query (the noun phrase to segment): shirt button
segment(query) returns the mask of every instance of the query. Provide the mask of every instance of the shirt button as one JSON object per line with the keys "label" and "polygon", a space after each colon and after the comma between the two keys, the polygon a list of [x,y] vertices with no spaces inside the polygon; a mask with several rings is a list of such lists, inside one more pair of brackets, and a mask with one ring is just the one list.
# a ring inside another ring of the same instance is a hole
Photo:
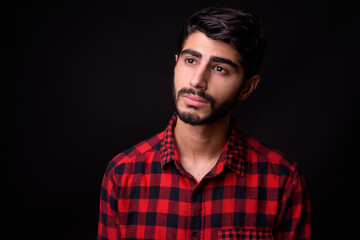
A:
{"label": "shirt button", "polygon": [[194,231],[192,234],[193,237],[196,238],[198,237],[198,232]]}

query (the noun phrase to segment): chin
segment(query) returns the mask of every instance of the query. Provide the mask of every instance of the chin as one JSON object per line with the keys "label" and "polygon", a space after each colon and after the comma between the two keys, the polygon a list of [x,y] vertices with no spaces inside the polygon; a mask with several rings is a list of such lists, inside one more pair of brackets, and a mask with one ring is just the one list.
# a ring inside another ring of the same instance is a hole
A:
{"label": "chin", "polygon": [[194,126],[198,126],[212,123],[216,121],[216,120],[213,115],[210,114],[206,115],[201,115],[192,110],[188,111],[181,111],[177,110],[176,112],[178,116],[182,121],[186,123]]}

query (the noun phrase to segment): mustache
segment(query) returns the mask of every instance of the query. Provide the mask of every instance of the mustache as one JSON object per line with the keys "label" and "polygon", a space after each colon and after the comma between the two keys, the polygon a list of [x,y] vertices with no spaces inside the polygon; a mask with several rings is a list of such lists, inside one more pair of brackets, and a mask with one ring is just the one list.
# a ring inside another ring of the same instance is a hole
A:
{"label": "mustache", "polygon": [[197,91],[191,88],[182,88],[182,89],[178,91],[178,97],[184,94],[192,94],[200,97],[204,99],[210,103],[212,106],[215,102],[215,98],[210,95],[205,93],[204,91],[200,90]]}

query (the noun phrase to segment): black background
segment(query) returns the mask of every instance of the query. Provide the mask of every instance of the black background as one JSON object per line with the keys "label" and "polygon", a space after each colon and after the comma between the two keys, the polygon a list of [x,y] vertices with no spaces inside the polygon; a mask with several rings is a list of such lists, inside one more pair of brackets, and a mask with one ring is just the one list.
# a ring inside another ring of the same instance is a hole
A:
{"label": "black background", "polygon": [[237,105],[234,112],[241,130],[284,152],[298,163],[307,182],[312,206],[313,235],[315,239],[344,239],[356,232],[358,204],[357,169],[358,165],[359,79],[357,74],[359,66],[359,23],[355,5],[345,1],[191,1],[137,1],[96,2],[88,1],[16,1],[1,5],[1,58],[2,124],[3,148],[1,152],[3,185],[2,192],[5,226],[4,234],[10,234],[11,239],[96,239],[99,198],[102,177],[108,162],[118,153],[164,129],[173,112],[171,101],[171,86],[177,40],[181,26],[193,12],[207,6],[216,4],[239,8],[256,13],[263,21],[265,34],[268,40],[269,50],[263,65],[261,82],[252,97]]}

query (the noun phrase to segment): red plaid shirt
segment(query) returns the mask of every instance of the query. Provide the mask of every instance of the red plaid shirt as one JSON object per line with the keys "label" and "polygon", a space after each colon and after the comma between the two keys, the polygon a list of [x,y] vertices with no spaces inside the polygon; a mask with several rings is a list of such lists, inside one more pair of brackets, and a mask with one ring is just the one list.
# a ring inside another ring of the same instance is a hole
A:
{"label": "red plaid shirt", "polygon": [[217,163],[211,171],[199,182],[186,172],[180,164],[178,151],[175,144],[173,133],[173,129],[176,123],[176,114],[171,120],[165,131],[139,144],[115,157],[109,164],[103,179],[100,203],[100,210],[98,226],[98,240],[111,239],[253,239],[310,239],[310,207],[304,181],[298,171],[296,164],[284,158],[283,154],[267,147],[255,139],[240,133],[237,129],[235,121],[232,120],[229,139]]}

